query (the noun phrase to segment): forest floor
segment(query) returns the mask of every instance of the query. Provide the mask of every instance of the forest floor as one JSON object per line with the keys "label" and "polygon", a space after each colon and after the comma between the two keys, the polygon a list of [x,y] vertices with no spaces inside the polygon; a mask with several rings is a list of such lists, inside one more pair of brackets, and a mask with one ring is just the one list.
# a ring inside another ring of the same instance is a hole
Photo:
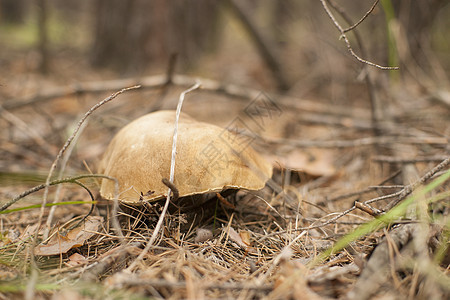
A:
{"label": "forest floor", "polygon": [[[97,173],[98,161],[115,132],[133,119],[157,109],[175,109],[180,93],[198,80],[203,87],[187,95],[182,111],[197,119],[227,128],[237,120],[246,126],[246,136],[252,137],[252,146],[274,165],[274,176],[263,190],[256,192],[242,190],[225,201],[216,201],[209,210],[181,212],[172,207],[165,219],[161,234],[148,252],[143,253],[159,218],[164,201],[136,207],[124,204],[115,209],[113,201],[100,199],[98,178],[88,178],[57,184],[48,188],[48,206],[43,210],[44,189],[28,195],[2,211],[0,217],[0,299],[113,299],[128,298],[209,299],[213,298],[250,299],[324,299],[333,298],[366,299],[375,296],[386,299],[411,298],[445,299],[450,297],[449,260],[449,144],[450,132],[448,95],[436,90],[422,90],[406,85],[390,86],[391,101],[380,100],[378,120],[374,123],[364,83],[349,83],[347,102],[331,101],[320,96],[320,85],[311,88],[307,98],[292,92],[287,95],[272,93],[245,80],[238,86],[203,78],[174,75],[171,83],[165,84],[165,74],[130,80],[106,80],[62,59],[57,73],[46,76],[25,72],[24,60],[16,58],[2,72],[0,112],[0,203],[4,205],[22,193],[45,182],[58,153],[77,127],[77,123],[89,109],[115,91],[141,83],[141,88],[123,93],[91,114],[59,161],[51,180]],[[95,207],[88,217],[78,224],[89,211],[94,199]],[[63,73],[73,79],[68,83],[60,78]],[[114,226],[114,219],[120,222],[121,235]],[[249,108],[257,108],[259,115],[248,114]]]}

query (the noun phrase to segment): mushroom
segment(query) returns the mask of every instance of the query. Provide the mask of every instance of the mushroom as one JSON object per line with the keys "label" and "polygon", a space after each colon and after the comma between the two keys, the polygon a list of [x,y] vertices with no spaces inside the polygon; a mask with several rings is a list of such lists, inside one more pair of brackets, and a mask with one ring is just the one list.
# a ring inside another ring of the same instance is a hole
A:
{"label": "mushroom", "polygon": [[[272,175],[272,166],[265,159],[249,146],[251,140],[246,136],[237,134],[214,125],[197,121],[182,112],[178,125],[177,152],[175,164],[174,184],[178,190],[180,197],[221,191],[225,189],[235,189],[258,190],[263,188],[266,182]],[[171,154],[175,116],[175,111],[158,111],[143,116],[133,121],[120,130],[111,141],[99,166],[99,172],[117,179],[119,183],[119,200],[126,203],[138,204],[145,200],[156,200],[166,197],[168,189],[161,179],[170,177]],[[100,193],[102,197],[110,200],[114,199],[114,181],[102,178]]]}

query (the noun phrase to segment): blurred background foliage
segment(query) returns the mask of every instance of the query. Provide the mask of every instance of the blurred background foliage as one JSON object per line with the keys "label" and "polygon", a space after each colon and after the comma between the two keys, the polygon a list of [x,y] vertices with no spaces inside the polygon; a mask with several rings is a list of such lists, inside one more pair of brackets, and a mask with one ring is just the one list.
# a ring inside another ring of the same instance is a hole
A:
{"label": "blurred background foliage", "polygon": [[[287,1],[253,0],[244,1],[180,0],[80,0],[0,0],[0,39],[2,46],[0,57],[0,68],[13,73],[40,73],[53,76],[62,83],[92,79],[142,76],[165,72],[171,55],[177,54],[177,72],[199,75],[229,82],[245,84],[257,88],[287,92],[300,96],[326,98],[337,101],[350,98],[354,90],[357,95],[365,88],[363,83],[358,81],[358,75],[365,66],[352,59],[332,22],[326,15],[320,1]],[[398,64],[402,69],[396,73],[404,80],[411,80],[421,85],[447,86],[450,62],[450,3],[445,0],[383,0],[357,29],[363,39],[367,59],[381,65]],[[373,1],[334,0],[354,22],[358,21],[371,6]],[[252,28],[267,47],[274,61],[267,57],[252,35]],[[361,54],[353,34],[348,33],[356,53]],[[344,28],[348,26],[342,18],[337,18]],[[245,22],[250,22],[250,31]]]}

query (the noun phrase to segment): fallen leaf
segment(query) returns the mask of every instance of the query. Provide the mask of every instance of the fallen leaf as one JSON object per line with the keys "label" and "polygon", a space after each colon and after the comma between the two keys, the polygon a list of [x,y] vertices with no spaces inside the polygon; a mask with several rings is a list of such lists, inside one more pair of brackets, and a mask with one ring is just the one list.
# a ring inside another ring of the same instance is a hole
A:
{"label": "fallen leaf", "polygon": [[313,176],[331,176],[335,174],[336,170],[333,164],[335,158],[333,152],[329,150],[325,149],[316,149],[312,152],[307,152],[295,150],[283,155],[269,156],[274,163],[274,168],[285,168],[290,169],[296,171],[303,172]]}
{"label": "fallen leaf", "polygon": [[64,236],[59,233],[59,232],[54,235],[47,244],[41,244],[36,247],[34,253],[35,255],[48,256],[67,253],[70,249],[81,246],[90,238],[95,235],[95,231],[97,231],[103,221],[103,217],[97,216],[93,216],[87,218],[80,226],[75,228],[71,230]]}
{"label": "fallen leaf", "polygon": [[88,262],[88,260],[82,255],[78,253],[74,253],[69,257],[67,262],[65,263],[69,266],[75,266],[82,265]]}
{"label": "fallen leaf", "polygon": [[280,261],[280,265],[275,278],[276,278],[273,291],[266,297],[269,299],[278,299],[319,300],[324,299],[312,290],[308,285],[308,269],[302,264],[296,261],[292,261],[286,257]]}
{"label": "fallen leaf", "polygon": [[242,235],[244,237],[244,241],[240,234],[235,231],[234,228],[230,227],[228,233],[229,238],[236,243],[236,244],[250,253],[256,253],[255,249],[251,247],[250,246],[250,233],[245,231]]}
{"label": "fallen leaf", "polygon": [[250,237],[251,237],[251,233],[248,231],[241,231],[240,230],[239,235],[241,238],[243,243],[247,246],[251,246]]}
{"label": "fallen leaf", "polygon": [[234,229],[235,228],[229,227],[228,233],[228,237],[233,241],[235,242],[241,247],[245,249],[247,246],[242,240],[240,236]]}

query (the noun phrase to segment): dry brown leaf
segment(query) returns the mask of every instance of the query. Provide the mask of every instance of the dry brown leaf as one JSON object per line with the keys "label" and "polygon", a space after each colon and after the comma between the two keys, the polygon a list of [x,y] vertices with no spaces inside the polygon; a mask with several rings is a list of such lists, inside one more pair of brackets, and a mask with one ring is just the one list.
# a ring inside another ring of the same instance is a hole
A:
{"label": "dry brown leaf", "polygon": [[239,234],[233,229],[235,228],[229,227],[228,234],[229,238],[236,243],[241,247],[245,249],[247,246],[242,240]]}
{"label": "dry brown leaf", "polygon": [[53,236],[47,244],[38,245],[35,249],[34,253],[35,255],[48,256],[67,253],[70,249],[81,246],[90,238],[95,235],[95,231],[99,229],[100,225],[103,221],[103,217],[97,216],[93,216],[86,218],[85,222],[78,227],[75,228],[70,231],[64,236],[58,233]]}
{"label": "dry brown leaf", "polygon": [[230,226],[228,233],[229,238],[242,248],[251,253],[255,253],[256,252],[254,248],[250,247],[250,233],[248,232],[243,232],[243,234],[237,233],[235,229],[231,227]]}
{"label": "dry brown leaf", "polygon": [[312,152],[306,152],[297,150],[292,151],[284,155],[272,156],[271,155],[271,159],[274,163],[274,167],[279,168],[281,165],[281,168],[285,168],[306,173],[313,176],[331,176],[335,174],[336,170],[333,164],[335,159],[332,151],[324,149],[316,149]]}
{"label": "dry brown leaf", "polygon": [[308,285],[307,278],[308,269],[304,265],[297,261],[293,261],[288,258],[284,258],[281,262],[279,271],[276,277],[276,280],[274,285],[274,289],[268,296],[269,299],[286,299],[307,300],[319,300],[323,298],[310,289]]}
{"label": "dry brown leaf", "polygon": [[240,230],[239,235],[241,238],[243,243],[247,246],[251,246],[251,240],[250,242],[251,233],[248,231],[241,231]]}
{"label": "dry brown leaf", "polygon": [[88,260],[82,255],[78,253],[74,253],[69,257],[67,262],[65,263],[69,266],[75,266],[82,265],[88,262]]}

